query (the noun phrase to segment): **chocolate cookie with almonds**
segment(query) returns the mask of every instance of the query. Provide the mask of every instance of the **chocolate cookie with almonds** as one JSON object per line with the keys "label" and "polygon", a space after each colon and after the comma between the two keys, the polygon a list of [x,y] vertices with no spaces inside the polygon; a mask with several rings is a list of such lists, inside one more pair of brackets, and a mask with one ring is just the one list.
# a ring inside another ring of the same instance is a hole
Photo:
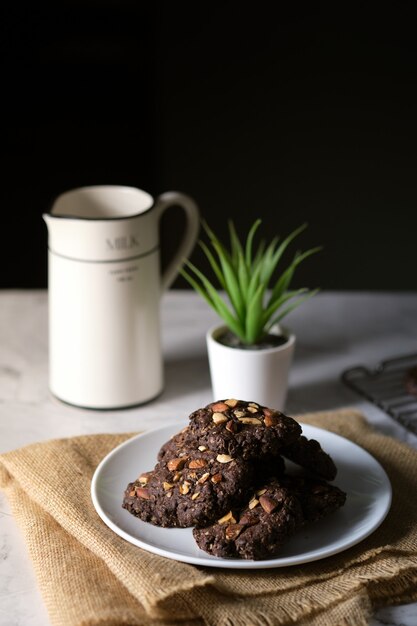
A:
{"label": "chocolate cookie with almonds", "polygon": [[157,457],[158,461],[166,461],[179,455],[183,456],[187,454],[186,451],[187,448],[195,449],[198,445],[198,444],[191,434],[188,426],[187,426],[171,437],[168,441],[163,444],[158,453]]}
{"label": "chocolate cookie with almonds", "polygon": [[206,528],[194,529],[193,534],[198,546],[203,550],[215,556],[241,558],[256,560],[277,557],[285,543],[299,528],[310,522],[316,522],[343,506],[347,495],[336,486],[328,484],[324,481],[303,477],[283,476],[278,478],[273,478],[266,482],[264,486],[256,491],[246,507],[240,511],[231,510],[214,524]]}
{"label": "chocolate cookie with almonds", "polygon": [[245,459],[250,459],[279,454],[281,449],[291,444],[298,439],[301,434],[301,427],[298,422],[278,411],[260,405],[254,402],[231,399],[212,403],[203,408],[197,410],[190,415],[189,433],[200,443],[222,454],[229,454],[234,457],[240,456]]}
{"label": "chocolate cookie with almonds", "polygon": [[325,481],[306,474],[300,475],[285,475],[280,477],[279,481],[282,486],[288,489],[299,499],[302,509],[305,522],[315,522],[329,515],[344,505],[346,500],[346,493],[338,487]]}
{"label": "chocolate cookie with almonds", "polygon": [[247,492],[253,485],[253,469],[251,464],[239,458],[233,458],[229,455],[214,452],[201,445],[192,449],[180,450],[178,455],[159,462],[152,471],[142,474],[138,479],[127,486],[124,494],[122,506],[131,513],[142,520],[162,527],[185,527],[207,525],[220,517],[232,507],[238,506],[245,500]]}
{"label": "chocolate cookie with almonds", "polygon": [[282,487],[278,479],[272,479],[261,489],[257,490],[245,508],[238,512],[231,510],[214,524],[206,528],[193,529],[193,535],[199,548],[215,556],[257,560],[276,557],[284,544],[302,524],[304,519],[299,499],[289,489]]}
{"label": "chocolate cookie with almonds", "polygon": [[[158,460],[167,462],[170,459],[187,455],[186,450],[194,447],[198,444],[191,435],[187,426],[178,433],[172,436],[160,449],[158,455]],[[258,458],[246,461],[251,464],[253,469],[254,485],[262,483],[273,476],[281,476],[285,471],[285,466],[284,459],[278,455],[272,456],[265,456]],[[202,450],[206,446],[200,446]]]}
{"label": "chocolate cookie with almonds", "polygon": [[281,453],[284,457],[299,465],[313,474],[327,480],[332,480],[336,477],[337,471],[336,465],[330,455],[323,450],[319,442],[313,439],[308,439],[303,434],[292,444],[284,448]]}

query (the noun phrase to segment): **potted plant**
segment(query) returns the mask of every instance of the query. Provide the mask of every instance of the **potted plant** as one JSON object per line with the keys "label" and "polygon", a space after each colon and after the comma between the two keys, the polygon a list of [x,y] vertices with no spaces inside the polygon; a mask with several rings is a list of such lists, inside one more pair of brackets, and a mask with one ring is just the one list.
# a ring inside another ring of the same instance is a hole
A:
{"label": "potted plant", "polygon": [[284,253],[295,238],[307,227],[305,223],[281,241],[276,236],[268,243],[263,239],[255,247],[255,236],[262,220],[257,219],[250,229],[244,242],[239,239],[233,221],[228,222],[230,245],[225,246],[204,221],[203,226],[209,242],[199,241],[200,245],[219,284],[216,288],[206,275],[188,260],[180,273],[217,313],[223,323],[210,329],[206,335],[210,372],[214,399],[233,398],[256,402],[280,410],[284,408],[288,385],[288,377],[296,339],[293,333],[280,323],[294,309],[318,291],[304,288],[290,290],[290,286],[296,269],[300,263],[321,249],[316,247],[303,252],[297,251],[289,264],[278,271]]}

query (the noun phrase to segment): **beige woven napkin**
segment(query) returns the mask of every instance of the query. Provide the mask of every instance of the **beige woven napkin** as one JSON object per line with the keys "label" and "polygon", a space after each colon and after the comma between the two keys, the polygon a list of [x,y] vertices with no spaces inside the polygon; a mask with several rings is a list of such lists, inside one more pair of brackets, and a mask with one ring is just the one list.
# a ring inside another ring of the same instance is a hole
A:
{"label": "beige woven napkin", "polygon": [[345,436],[368,450],[385,468],[393,485],[393,504],[385,521],[371,536],[352,548],[335,556],[296,567],[245,571],[201,568],[156,556],[134,546],[117,536],[100,520],[90,500],[91,477],[99,461],[113,448],[131,435],[93,435],[38,443],[0,456],[0,486],[6,492],[14,514],[25,538],[45,603],[53,626],[114,626],[182,623],[186,625],[205,624],[212,626],[266,626],[290,624],[301,626],[364,626],[376,607],[417,600],[417,452],[406,445],[375,432],[358,413],[346,409],[298,417],[300,421],[317,425]]}

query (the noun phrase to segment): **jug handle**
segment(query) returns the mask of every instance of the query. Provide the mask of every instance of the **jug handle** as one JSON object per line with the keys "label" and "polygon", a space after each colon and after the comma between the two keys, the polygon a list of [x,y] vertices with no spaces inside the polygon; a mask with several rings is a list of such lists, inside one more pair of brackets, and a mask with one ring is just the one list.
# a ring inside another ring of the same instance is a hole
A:
{"label": "jug handle", "polygon": [[176,277],[180,269],[184,262],[190,254],[196,242],[199,230],[199,211],[197,206],[193,199],[187,195],[176,191],[170,191],[162,194],[156,199],[155,208],[158,213],[158,219],[169,208],[174,205],[180,207],[184,210],[186,218],[186,225],[183,237],[178,249],[169,263],[162,275],[161,280],[162,291],[168,289]]}

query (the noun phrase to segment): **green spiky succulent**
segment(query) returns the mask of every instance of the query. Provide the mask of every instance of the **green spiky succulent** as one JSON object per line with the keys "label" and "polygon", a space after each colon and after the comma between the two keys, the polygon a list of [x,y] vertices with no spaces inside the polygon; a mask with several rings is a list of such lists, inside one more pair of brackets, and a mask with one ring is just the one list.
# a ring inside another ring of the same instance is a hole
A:
{"label": "green spiky succulent", "polygon": [[229,249],[222,243],[204,221],[203,227],[209,240],[209,245],[200,239],[199,243],[219,283],[220,287],[227,295],[230,304],[227,304],[211,281],[190,261],[186,262],[181,274],[189,283],[208,303],[225,323],[228,328],[244,345],[255,345],[277,324],[287,315],[304,301],[317,293],[318,289],[310,290],[306,288],[290,290],[290,286],[295,270],[306,258],[319,251],[320,247],[312,248],[304,252],[297,251],[289,265],[278,272],[277,267],[290,243],[306,228],[306,223],[292,232],[281,242],[277,236],[268,244],[263,238],[254,250],[254,237],[262,221],[258,218],[249,230],[246,240],[243,245],[237,234],[233,221],[229,220],[228,224],[230,240]]}

